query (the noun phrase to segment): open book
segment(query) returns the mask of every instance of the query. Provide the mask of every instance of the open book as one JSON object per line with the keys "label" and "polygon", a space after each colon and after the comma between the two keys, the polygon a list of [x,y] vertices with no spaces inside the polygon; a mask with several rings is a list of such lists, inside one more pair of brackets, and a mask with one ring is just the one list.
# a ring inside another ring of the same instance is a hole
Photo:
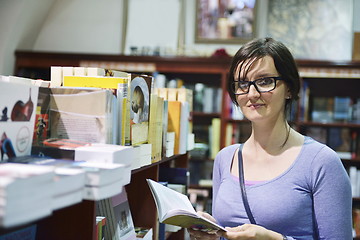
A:
{"label": "open book", "polygon": [[146,179],[150,187],[153,197],[155,201],[159,217],[159,221],[162,223],[178,226],[185,228],[194,228],[209,232],[218,230],[227,231],[223,227],[197,214],[189,200],[186,195],[182,194],[171,189],[165,186],[150,179]]}

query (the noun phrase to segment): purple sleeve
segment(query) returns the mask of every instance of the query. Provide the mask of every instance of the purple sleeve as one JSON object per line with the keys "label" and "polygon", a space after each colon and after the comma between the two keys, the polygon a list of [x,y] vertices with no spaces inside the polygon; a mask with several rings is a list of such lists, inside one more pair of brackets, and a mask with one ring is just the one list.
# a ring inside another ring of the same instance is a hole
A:
{"label": "purple sleeve", "polygon": [[324,148],[318,153],[317,160],[312,162],[312,177],[311,181],[313,192],[314,213],[318,231],[319,239],[352,239],[352,197],[350,180],[340,160],[335,152],[328,148]]}

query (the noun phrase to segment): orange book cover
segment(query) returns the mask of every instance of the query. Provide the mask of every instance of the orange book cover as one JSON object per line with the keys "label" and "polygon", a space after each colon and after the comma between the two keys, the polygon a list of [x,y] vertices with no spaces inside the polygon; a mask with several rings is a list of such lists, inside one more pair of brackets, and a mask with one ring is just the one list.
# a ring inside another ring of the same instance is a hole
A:
{"label": "orange book cover", "polygon": [[169,101],[168,104],[168,132],[175,132],[175,141],[174,154],[179,154],[179,147],[180,127],[180,122],[181,106],[181,102],[179,101]]}

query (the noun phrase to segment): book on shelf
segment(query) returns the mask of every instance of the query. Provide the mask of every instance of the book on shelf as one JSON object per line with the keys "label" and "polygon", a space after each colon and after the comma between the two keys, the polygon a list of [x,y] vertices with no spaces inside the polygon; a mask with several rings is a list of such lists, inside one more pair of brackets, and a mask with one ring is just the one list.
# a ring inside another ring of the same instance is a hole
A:
{"label": "book on shelf", "polygon": [[164,98],[163,118],[162,121],[162,157],[163,157],[167,156],[166,152],[167,148],[166,146],[167,142],[167,138],[168,120],[168,100],[165,100]]}
{"label": "book on shelf", "polygon": [[128,74],[124,72],[124,75],[120,77],[100,76],[88,76],[84,75],[72,76],[64,76],[64,81],[63,86],[72,87],[85,87],[102,88],[117,89],[118,85],[118,84],[122,84],[127,82],[128,80]]}
{"label": "book on shelf", "polygon": [[197,214],[187,196],[171,189],[156,182],[150,179],[147,179],[152,194],[157,208],[159,220],[162,223],[173,225],[185,228],[195,228],[200,229],[203,231],[226,231],[225,228]]}
{"label": "book on shelf", "polygon": [[180,132],[180,125],[181,107],[182,105],[180,101],[168,101],[168,127],[167,131],[170,132],[174,132],[175,134],[174,145],[175,143],[174,150],[174,154],[179,154],[179,150]]}
{"label": "book on shelf", "polygon": [[350,97],[343,97],[335,96],[334,99],[334,111],[333,109],[334,115],[334,120],[337,121],[350,121],[351,119],[352,100],[351,99]]}
{"label": "book on shelf", "polygon": [[131,144],[130,133],[130,103],[128,91],[129,91],[128,80],[124,83],[118,84],[117,92],[118,112],[118,138],[117,143],[121,145],[129,145]]}
{"label": "book on shelf", "polygon": [[53,187],[54,191],[52,205],[52,209],[55,210],[78,203],[83,200],[82,195],[82,191],[85,186],[85,171],[81,169],[77,169],[73,168],[63,167],[65,165],[71,164],[72,161],[60,160],[45,157],[27,156],[22,157],[12,158],[9,162],[20,163],[25,163],[29,164],[54,167],[54,185]]}
{"label": "book on shelf", "polygon": [[161,98],[157,96],[155,93],[151,94],[151,100],[150,115],[149,120],[148,139],[148,143],[151,144],[152,148],[151,153],[151,160],[152,162],[156,162],[160,160],[158,157],[156,147],[157,139],[160,135],[156,132],[157,128],[157,124],[158,118],[156,114],[157,114],[158,104],[159,103]]}
{"label": "book on shelf", "polygon": [[33,139],[36,110],[39,87],[31,84],[23,83],[21,82],[23,81],[15,82],[11,80],[5,82],[0,75],[0,87],[1,91],[0,100],[0,143],[1,159],[2,161],[16,156],[30,155]]}
{"label": "book on shelf", "polygon": [[96,216],[96,230],[95,237],[96,235],[96,240],[104,240],[104,229],[106,225],[106,217],[102,216]]}
{"label": "book on shelf", "polygon": [[0,76],[0,78],[2,81],[16,83],[29,85],[33,86],[42,87],[46,88],[50,86],[50,82],[45,80],[39,79],[33,79],[24,77],[12,76]]}
{"label": "book on shelf", "polygon": [[[338,153],[339,157],[343,159],[351,159],[352,157],[352,137],[351,132],[349,128],[332,127],[328,129],[328,143],[327,141],[328,146]],[[353,140],[356,141],[356,139]]]}
{"label": "book on shelf", "polygon": [[137,240],[152,240],[153,238],[153,230],[152,228],[140,227],[135,227],[136,237]]}
{"label": "book on shelf", "polygon": [[311,117],[312,121],[317,122],[324,122],[322,123],[332,122],[334,118],[333,114],[334,106],[334,98],[332,97],[313,97],[312,102],[312,106]]}
{"label": "book on shelf", "polygon": [[97,201],[111,197],[112,197],[120,193],[121,193],[124,184],[121,180],[117,180],[106,185],[97,186],[93,186],[85,185],[85,187],[83,193],[83,199],[87,200],[96,201]]}
{"label": "book on shelf", "polygon": [[209,130],[209,136],[210,154],[210,158],[215,159],[217,153],[219,152],[220,148],[220,127],[221,122],[220,118],[214,118],[212,119],[211,130]]}
{"label": "book on shelf", "polygon": [[301,88],[300,91],[299,112],[299,120],[306,121],[310,120],[309,119],[309,104],[310,92],[309,83],[306,81],[301,82],[303,83]]}
{"label": "book on shelf", "polygon": [[139,161],[134,155],[136,150],[133,146],[124,146],[112,144],[93,143],[92,145],[82,146],[75,148],[75,155],[74,160],[77,161],[98,162],[109,163],[114,163],[123,164],[129,173],[125,173],[125,179],[130,183],[130,170],[132,170],[134,165],[138,165],[137,163],[133,163]]}
{"label": "book on shelf", "polygon": [[149,115],[150,115],[151,100],[150,99],[152,91],[153,83],[153,77],[144,75],[140,75],[130,74],[129,78],[130,86],[129,95],[130,93],[130,117],[131,139],[131,145],[137,145],[148,142]]}
{"label": "book on shelf", "polygon": [[127,239],[131,240],[136,238],[135,228],[133,222],[125,188],[121,192],[121,193],[114,196],[110,198],[104,199],[98,202],[98,208],[99,214],[106,217],[107,221],[106,226],[104,233],[105,239],[120,240],[127,240]]}
{"label": "book on shelf", "polygon": [[83,189],[83,199],[87,200],[98,201],[102,199],[108,198],[120,193],[122,189],[122,187],[128,183],[128,179],[124,179],[128,172],[125,168],[123,164],[110,163],[98,162],[84,162],[86,161],[76,162],[72,161],[71,165],[67,165],[63,167],[65,167],[81,169],[85,171],[85,186]]}
{"label": "book on shelf", "polygon": [[162,154],[162,148],[163,126],[163,122],[164,104],[164,99],[155,94],[152,94],[151,99],[152,102],[150,110],[149,132],[149,141],[148,141],[152,146],[152,162],[157,162],[161,160]]}
{"label": "book on shelf", "polygon": [[50,129],[50,138],[71,139],[94,143],[113,143],[114,136],[112,131],[113,125],[113,114],[117,114],[116,110],[113,107],[114,96],[111,90],[91,88],[72,88],[62,87],[60,88],[52,88],[50,92],[48,109],[49,113],[49,118],[51,122]]}
{"label": "book on shelf", "polygon": [[[313,126],[311,127],[307,127],[306,130],[306,135],[324,144],[326,144],[328,143],[327,138],[328,140],[328,133],[327,129],[322,127],[317,127]],[[331,138],[334,136],[330,136]]]}
{"label": "book on shelf", "polygon": [[234,130],[233,123],[226,123],[226,125],[225,132],[226,130],[225,137],[225,146],[229,146],[229,145],[233,144],[233,132]]}
{"label": "book on shelf", "polygon": [[[100,162],[70,161],[72,160],[55,159],[46,157],[29,157],[16,158],[11,160],[20,163],[27,163],[33,165],[50,166],[54,168],[55,175],[54,178],[54,200],[55,198],[54,208],[57,209],[62,207],[80,202],[82,199],[91,200],[97,200],[115,195],[120,191],[122,187],[130,182],[130,169],[126,169],[125,165],[112,163]],[[81,198],[77,199],[80,194]]]}
{"label": "book on shelf", "polygon": [[170,157],[174,155],[175,143],[175,132],[166,132],[166,138],[165,151],[165,155],[166,157]]}
{"label": "book on shelf", "polygon": [[179,154],[185,154],[188,149],[188,142],[190,133],[189,132],[189,124],[190,126],[189,117],[190,119],[189,103],[187,102],[181,102],[180,124],[179,143]]}
{"label": "book on shelf", "polygon": [[52,212],[52,200],[54,193],[54,176],[55,178],[54,168],[49,166],[37,166],[12,163],[4,163],[0,165],[0,226],[5,227],[13,227],[28,223],[50,215]]}

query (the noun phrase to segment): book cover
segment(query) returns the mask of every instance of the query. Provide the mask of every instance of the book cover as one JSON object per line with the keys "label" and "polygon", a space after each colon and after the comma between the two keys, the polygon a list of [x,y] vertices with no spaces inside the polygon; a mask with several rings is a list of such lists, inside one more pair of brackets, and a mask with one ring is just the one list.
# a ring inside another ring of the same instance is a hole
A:
{"label": "book cover", "polygon": [[1,154],[0,159],[2,161],[17,156],[30,155],[33,139],[36,111],[39,87],[29,84],[14,82],[7,82],[0,80],[0,87],[1,91],[0,98],[0,149]]}
{"label": "book cover", "polygon": [[151,191],[157,208],[159,221],[162,223],[173,225],[185,228],[194,228],[209,232],[221,230],[226,232],[225,228],[197,214],[187,196],[171,189],[156,182],[148,178],[147,181]]}
{"label": "book cover", "polygon": [[175,139],[174,154],[179,154],[180,134],[180,123],[181,109],[182,105],[180,101],[168,101],[168,132],[174,132],[175,134]]}
{"label": "book cover", "polygon": [[149,117],[150,113],[150,100],[153,78],[149,76],[141,75],[130,75],[130,115],[131,137],[131,145],[137,145],[148,142]]}
{"label": "book cover", "polygon": [[187,150],[188,145],[189,127],[190,112],[189,111],[189,103],[187,102],[182,102],[181,104],[180,123],[179,143],[179,154],[185,154]]}
{"label": "book cover", "polygon": [[162,139],[163,133],[162,135],[163,127],[163,120],[164,106],[164,102],[163,98],[157,96],[156,120],[155,118],[155,131],[156,135],[155,142],[155,147],[154,149],[155,157],[154,161],[156,162],[161,160],[162,156]]}
{"label": "book cover", "polygon": [[165,157],[166,155],[166,150],[167,138],[168,120],[168,101],[166,100],[164,100],[163,114],[162,127],[162,157]]}
{"label": "book cover", "polygon": [[112,136],[110,136],[108,128],[111,128],[113,95],[111,91],[103,89],[83,88],[52,88],[49,103],[50,138],[70,139],[93,143],[111,143]]}
{"label": "book cover", "polygon": [[95,77],[89,76],[64,76],[64,81],[63,86],[70,87],[87,87],[102,88],[117,89],[119,83],[123,83],[127,81],[127,76],[125,77],[119,77],[99,76],[93,76]]}
{"label": "book cover", "polygon": [[86,67],[87,76],[93,77],[98,76],[116,77],[127,78],[128,76],[128,74],[129,73],[116,70],[104,68],[96,67]]}
{"label": "book cover", "polygon": [[117,89],[118,112],[118,138],[117,143],[121,145],[130,145],[130,106],[129,97],[128,93],[129,89],[129,84],[128,79],[127,81],[123,83],[119,83]]}
{"label": "book cover", "polygon": [[220,134],[221,128],[220,130],[221,120],[218,118],[213,118],[212,121],[211,130],[209,138],[210,143],[210,158],[215,159],[217,153],[219,152],[220,148]]}
{"label": "book cover", "polygon": [[148,132],[148,143],[151,144],[152,147],[151,152],[151,161],[154,162],[155,162],[156,156],[155,157],[156,142],[156,138],[159,137],[156,133],[156,120],[157,118],[156,113],[157,115],[158,101],[159,97],[155,94],[151,94],[151,101],[152,103],[150,109],[149,127]]}
{"label": "book cover", "polygon": [[106,217],[106,227],[103,232],[105,239],[118,240],[135,240],[136,236],[135,230],[133,222],[125,188],[123,188],[120,194],[118,194],[110,198],[105,199],[101,200],[98,204],[99,214]]}
{"label": "book cover", "polygon": [[337,97],[337,95],[334,99],[334,119],[337,121],[346,121],[350,120],[351,116],[350,111],[352,102],[350,97]]}
{"label": "book cover", "polygon": [[314,97],[312,103],[312,108],[311,117],[312,121],[319,122],[332,122],[334,118],[333,117],[334,102],[334,98],[330,97]]}
{"label": "book cover", "polygon": [[115,233],[116,231],[116,235],[118,235],[120,240],[132,240],[136,239],[136,234],[133,221],[129,204],[126,191],[123,187],[123,191],[119,194],[111,198],[112,207],[113,207],[116,226]]}

